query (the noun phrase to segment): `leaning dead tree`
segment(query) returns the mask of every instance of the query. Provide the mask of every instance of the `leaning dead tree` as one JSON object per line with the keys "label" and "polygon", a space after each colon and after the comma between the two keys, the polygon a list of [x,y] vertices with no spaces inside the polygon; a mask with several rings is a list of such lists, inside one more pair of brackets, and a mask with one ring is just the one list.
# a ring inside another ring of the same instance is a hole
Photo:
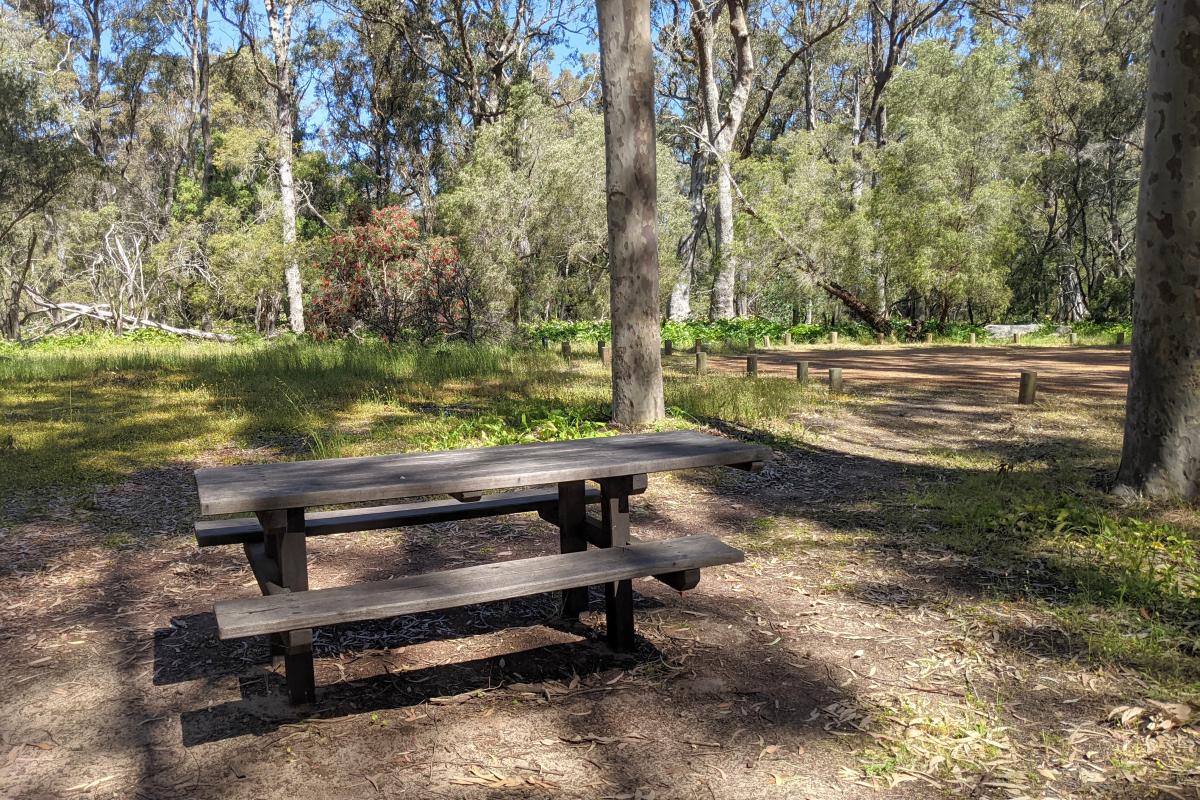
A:
{"label": "leaning dead tree", "polygon": [[[728,158],[723,156],[714,148],[710,148],[709,152],[718,165],[745,212],[751,217],[763,223],[784,246],[795,259],[800,271],[811,280],[813,285],[838,301],[859,320],[879,333],[889,333],[892,329],[889,321],[852,291],[827,276],[810,254],[771,220],[759,212],[746,196],[732,174]],[[699,132],[692,131],[700,142]]]}

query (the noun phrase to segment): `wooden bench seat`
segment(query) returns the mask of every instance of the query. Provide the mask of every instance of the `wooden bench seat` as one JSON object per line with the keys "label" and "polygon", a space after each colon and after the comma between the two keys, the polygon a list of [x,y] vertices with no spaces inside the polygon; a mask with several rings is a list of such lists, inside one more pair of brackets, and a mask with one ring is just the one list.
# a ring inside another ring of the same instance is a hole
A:
{"label": "wooden bench seat", "polygon": [[[311,536],[364,531],[478,518],[525,512],[536,512],[552,521],[556,512],[558,501],[557,489],[517,491],[486,495],[475,501],[441,500],[364,508],[307,513],[305,520],[305,535]],[[263,529],[255,517],[218,520],[201,520],[194,523],[197,542],[200,547],[263,542]],[[600,490],[591,489],[585,492],[584,503],[594,504],[600,501]]]}
{"label": "wooden bench seat", "polygon": [[743,553],[712,536],[700,535],[668,540],[493,563],[350,586],[217,602],[214,609],[221,640],[424,612],[632,579],[686,571],[743,561]]}

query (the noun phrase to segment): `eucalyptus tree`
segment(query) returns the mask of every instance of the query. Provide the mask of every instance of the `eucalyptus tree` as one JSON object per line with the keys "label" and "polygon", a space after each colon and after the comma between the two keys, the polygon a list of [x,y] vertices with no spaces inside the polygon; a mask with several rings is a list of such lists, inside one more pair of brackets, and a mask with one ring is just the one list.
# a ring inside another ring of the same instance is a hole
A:
{"label": "eucalyptus tree", "polygon": [[1134,334],[1123,452],[1117,480],[1120,486],[1150,495],[1200,499],[1200,178],[1195,167],[1200,161],[1200,136],[1196,133],[1200,111],[1200,68],[1196,44],[1200,39],[1200,6],[1186,0],[1157,0],[1149,69],[1143,161],[1138,214]]}
{"label": "eucalyptus tree", "polygon": [[1151,0],[1083,2],[1052,0],[1035,5],[1018,26],[1023,55],[1020,72],[1023,96],[1034,122],[1029,145],[1041,164],[1034,178],[1041,198],[1041,209],[1029,235],[1024,255],[1015,267],[1011,281],[1020,291],[1018,310],[1035,317],[1048,313],[1066,322],[1090,317],[1126,316],[1134,266],[1134,232],[1146,66],[1149,50]]}
{"label": "eucalyptus tree", "polygon": [[[261,0],[267,33],[266,38],[260,35],[258,14],[252,11],[248,0],[239,0],[236,6],[236,20],[243,46],[249,49],[259,76],[269,89],[274,102],[275,155],[282,225],[281,235],[284,246],[289,252],[284,268],[288,308],[288,324],[294,333],[303,333],[305,329],[303,291],[299,262],[295,249],[297,237],[297,200],[294,173],[294,139],[297,120],[298,94],[292,57],[298,14],[311,0]],[[270,55],[263,55],[264,44]]]}
{"label": "eucalyptus tree", "polygon": [[0,7],[0,276],[3,280],[3,316],[0,320],[0,335],[12,340],[20,338],[22,324],[31,312],[23,302],[48,225],[40,220],[66,193],[81,170],[91,162],[85,147],[76,141],[70,92],[75,78],[63,66],[63,51],[55,47],[45,30],[23,15]]}
{"label": "eucalyptus tree", "polygon": [[613,341],[612,370],[612,419],[622,426],[643,426],[665,418],[660,346],[658,241],[654,63],[649,0],[597,0],[604,106],[607,225]]}

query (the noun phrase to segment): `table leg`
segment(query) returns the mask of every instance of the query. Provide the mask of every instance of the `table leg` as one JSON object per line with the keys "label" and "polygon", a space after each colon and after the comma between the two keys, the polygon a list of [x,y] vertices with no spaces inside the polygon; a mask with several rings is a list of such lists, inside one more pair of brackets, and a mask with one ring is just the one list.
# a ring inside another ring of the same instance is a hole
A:
{"label": "table leg", "polygon": [[[560,534],[560,552],[565,553],[585,551],[588,544],[585,532],[586,519],[585,506],[585,485],[582,480],[558,483],[558,500],[557,517]],[[575,619],[588,607],[588,587],[580,587],[562,591],[562,613],[564,618]]]}
{"label": "table leg", "polygon": [[[266,557],[277,566],[281,587],[292,592],[308,590],[305,520],[304,508],[293,508],[286,511],[260,512],[258,516],[264,531],[264,548]],[[295,704],[311,703],[315,701],[315,679],[312,652],[312,629],[300,629],[273,636],[271,644],[273,660],[283,659],[290,700]]]}
{"label": "table leg", "polygon": [[[633,490],[633,477],[627,476],[601,480],[601,498],[602,546],[628,546],[630,539],[629,506],[629,496]],[[606,621],[609,647],[618,652],[628,652],[635,649],[632,580],[623,580],[606,584],[605,594]]]}

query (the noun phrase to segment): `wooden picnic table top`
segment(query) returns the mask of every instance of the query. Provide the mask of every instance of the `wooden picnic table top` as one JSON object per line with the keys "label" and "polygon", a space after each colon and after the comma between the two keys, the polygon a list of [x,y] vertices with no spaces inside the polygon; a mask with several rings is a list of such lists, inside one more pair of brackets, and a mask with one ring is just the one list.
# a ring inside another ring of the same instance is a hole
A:
{"label": "wooden picnic table top", "polygon": [[702,467],[749,464],[767,460],[772,453],[768,448],[699,432],[677,431],[456,450],[348,458],[256,464],[200,469],[195,472],[201,515],[225,514],[515,488],[568,481],[589,480]]}

